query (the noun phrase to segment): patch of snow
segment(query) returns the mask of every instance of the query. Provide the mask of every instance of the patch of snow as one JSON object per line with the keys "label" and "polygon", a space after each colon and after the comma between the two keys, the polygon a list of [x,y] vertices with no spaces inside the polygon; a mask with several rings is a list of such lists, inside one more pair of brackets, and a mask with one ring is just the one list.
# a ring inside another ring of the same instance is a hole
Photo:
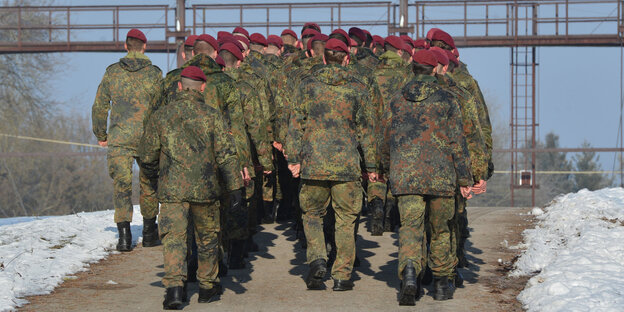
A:
{"label": "patch of snow", "polygon": [[536,207],[532,209],[530,213],[532,215],[539,216],[544,214],[544,211],[538,207]]}
{"label": "patch of snow", "polygon": [[556,198],[549,206],[545,207],[542,214],[535,214],[538,222],[535,228],[525,230],[523,234],[525,250],[516,263],[512,276],[535,275],[528,282],[526,287],[518,297],[528,311],[624,311],[624,233],[624,188],[612,188],[593,191],[584,190]]}
{"label": "patch of snow", "polygon": [[[109,210],[89,213],[80,213],[73,215],[44,218],[17,218],[3,219],[0,228],[0,311],[9,311],[28,303],[23,297],[33,295],[41,295],[49,293],[66,279],[73,278],[68,276],[80,271],[86,271],[90,263],[95,263],[114,251],[117,241],[117,230],[113,219],[114,211]],[[134,206],[134,215],[139,217],[137,222],[133,222],[132,227],[133,238],[135,242],[141,236],[142,220],[139,207]]]}

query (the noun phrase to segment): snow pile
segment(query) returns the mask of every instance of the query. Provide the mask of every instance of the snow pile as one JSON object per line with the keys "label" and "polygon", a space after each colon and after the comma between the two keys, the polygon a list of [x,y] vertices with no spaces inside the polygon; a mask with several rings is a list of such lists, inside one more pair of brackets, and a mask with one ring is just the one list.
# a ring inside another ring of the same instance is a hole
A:
{"label": "snow pile", "polygon": [[585,190],[557,197],[545,210],[543,214],[535,214],[539,221],[535,229],[528,229],[524,231],[525,243],[522,247],[527,248],[518,260],[511,276],[529,275],[539,273],[530,279],[526,287],[518,297],[528,311],[624,311],[624,188],[612,188],[592,192]]}
{"label": "snow pile", "polygon": [[[81,271],[85,271],[89,263],[93,263],[106,257],[109,253],[114,252],[117,240],[117,230],[113,220],[114,211],[105,211],[39,219],[35,218],[29,220],[25,218],[5,219],[0,219],[4,225],[0,226],[0,311],[9,311],[28,302],[23,296],[47,294],[63,281],[66,276]],[[132,223],[132,231],[135,241],[141,235],[142,221],[140,211],[136,205],[133,214],[139,217],[139,222]]]}

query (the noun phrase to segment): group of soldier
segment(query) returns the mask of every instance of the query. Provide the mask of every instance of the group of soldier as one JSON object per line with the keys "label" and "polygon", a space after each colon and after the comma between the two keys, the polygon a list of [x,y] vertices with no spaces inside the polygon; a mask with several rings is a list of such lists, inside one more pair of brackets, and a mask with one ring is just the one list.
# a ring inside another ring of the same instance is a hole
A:
{"label": "group of soldier", "polygon": [[165,298],[163,309],[179,309],[187,302],[186,285],[190,282],[199,282],[199,302],[210,302],[222,294],[219,278],[230,269],[244,269],[246,255],[259,249],[253,238],[260,224],[292,219],[302,245],[306,249],[309,268],[305,280],[308,290],[324,289],[327,271],[330,266],[334,292],[354,289],[351,275],[356,261],[356,238],[363,207],[367,212],[372,236],[399,229],[399,305],[414,305],[422,294],[423,284],[432,281],[434,300],[449,300],[462,280],[457,268],[467,265],[463,247],[468,234],[465,200],[486,190],[486,182],[493,173],[491,127],[487,108],[478,84],[461,61],[452,37],[441,29],[430,29],[426,39],[416,40],[404,35],[381,38],[359,28],[337,29],[325,36],[316,23],[306,23],[299,36],[291,29],[266,37],[237,26],[232,33],[220,31],[216,38],[206,34],[189,36],[181,49],[184,65],[163,76],[144,54],[148,38],[138,29],[129,30],[126,40],[127,55],[106,69],[92,109],[94,133],[100,145],[108,147],[108,166],[114,189],[115,220],[119,234],[118,251],[132,251],[131,218],[132,169],[135,159],[139,166],[140,206],[143,219],[143,247],[163,245]]}

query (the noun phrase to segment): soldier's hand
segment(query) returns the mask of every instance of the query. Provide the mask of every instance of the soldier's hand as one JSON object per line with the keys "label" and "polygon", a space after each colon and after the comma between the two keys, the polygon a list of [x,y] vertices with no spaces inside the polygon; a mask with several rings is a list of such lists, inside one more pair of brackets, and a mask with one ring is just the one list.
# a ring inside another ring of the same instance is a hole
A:
{"label": "soldier's hand", "polygon": [[278,150],[283,153],[284,152],[283,147],[283,145],[281,143],[277,142],[274,141],[272,144],[274,148],[276,148]]}
{"label": "soldier's hand", "polygon": [[103,147],[107,147],[107,141],[98,141],[99,146]]}
{"label": "soldier's hand", "polygon": [[472,189],[472,187],[471,186],[468,186],[464,187],[460,187],[460,191],[462,196],[467,199],[471,199],[472,197],[472,193],[471,195]]}
{"label": "soldier's hand", "polygon": [[265,175],[269,175],[273,172],[271,171],[263,171],[263,174]]}
{"label": "soldier's hand", "polygon": [[473,186],[473,190],[474,194],[481,194],[486,192],[487,188],[487,181],[484,180],[480,180],[478,183]]}
{"label": "soldier's hand", "polygon": [[288,168],[291,172],[293,176],[293,178],[298,178],[300,174],[300,164],[290,164],[289,163]]}
{"label": "soldier's hand", "polygon": [[249,172],[247,168],[248,167],[244,167],[242,172],[241,173],[243,180],[245,186],[248,186],[251,179],[250,174],[249,176]]}
{"label": "soldier's hand", "polygon": [[368,174],[368,178],[370,182],[377,182],[379,179],[379,177],[377,173],[373,172],[369,172]]}

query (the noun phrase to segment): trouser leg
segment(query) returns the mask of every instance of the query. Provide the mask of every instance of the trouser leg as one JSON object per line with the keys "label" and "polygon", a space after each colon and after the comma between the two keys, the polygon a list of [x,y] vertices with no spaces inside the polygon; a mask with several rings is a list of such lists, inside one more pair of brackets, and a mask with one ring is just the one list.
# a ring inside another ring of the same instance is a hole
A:
{"label": "trouser leg", "polygon": [[323,219],[327,212],[327,207],[330,201],[330,187],[329,183],[325,181],[307,180],[302,180],[302,184],[300,194],[300,203],[302,211],[302,218],[303,226],[307,242],[307,262],[308,264],[318,259],[323,259],[327,261],[327,255],[323,230]]}
{"label": "trouser leg", "polygon": [[199,282],[199,286],[204,289],[209,289],[219,282],[218,274],[219,250],[219,244],[218,235],[220,227],[220,216],[219,201],[203,204],[191,204],[191,212],[195,229],[195,235],[198,248],[198,263],[197,278]]}
{"label": "trouser leg", "polygon": [[454,197],[428,197],[429,222],[431,229],[431,238],[429,260],[429,266],[435,276],[454,276],[454,269],[457,264],[457,260],[455,252],[452,248],[452,238],[450,226],[455,210]]}
{"label": "trouser leg", "polygon": [[[140,196],[140,201],[139,199],[141,213],[144,219],[152,219],[158,215],[158,200],[156,194],[156,190],[145,175],[144,171],[139,165],[139,174]],[[139,159],[135,157],[138,165]]]}
{"label": "trouser leg", "polygon": [[335,212],[335,230],[336,252],[336,259],[332,267],[332,278],[343,280],[350,280],[355,258],[355,244],[354,231],[357,219],[361,210],[361,206],[363,194],[362,187],[359,181],[353,181],[351,182],[332,182],[331,193],[332,205]]}
{"label": "trouser leg", "polygon": [[115,223],[126,222],[131,222],[133,214],[132,197],[132,174],[133,156],[108,156],[107,158],[109,173],[110,176],[113,180],[113,200],[115,212],[114,215],[114,219]]}
{"label": "trouser leg", "polygon": [[159,215],[159,232],[163,247],[164,269],[163,285],[167,288],[182,286],[187,278],[187,264],[186,260],[187,252],[187,232],[189,208],[189,203],[162,203],[161,208],[161,212]]}
{"label": "trouser leg", "polygon": [[425,203],[424,198],[419,195],[404,195],[398,197],[398,207],[401,221],[401,225],[399,229],[399,260],[398,271],[399,277],[401,280],[403,271],[409,259],[414,266],[417,276],[422,269],[422,260],[425,254],[423,254],[424,236],[424,225]]}

